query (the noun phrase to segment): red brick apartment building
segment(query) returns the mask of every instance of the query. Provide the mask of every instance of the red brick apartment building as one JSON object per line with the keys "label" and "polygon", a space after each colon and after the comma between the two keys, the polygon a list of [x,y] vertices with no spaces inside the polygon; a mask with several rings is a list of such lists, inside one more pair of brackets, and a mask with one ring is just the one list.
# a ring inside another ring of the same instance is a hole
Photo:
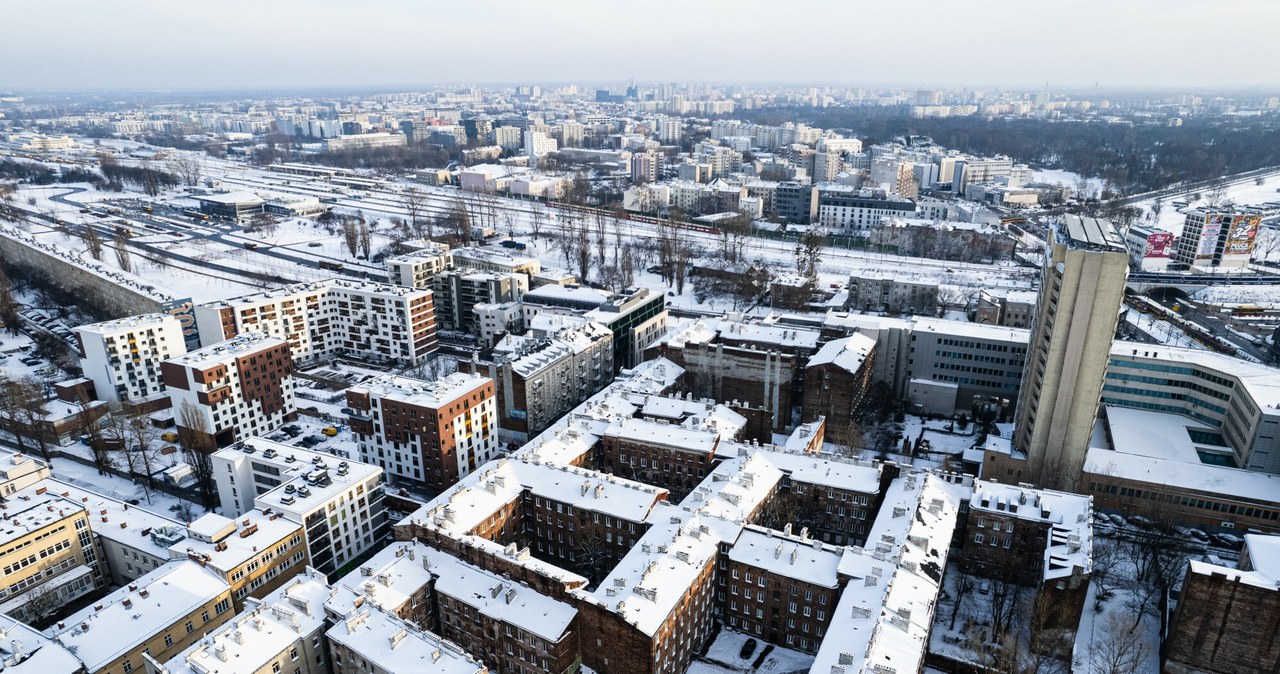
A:
{"label": "red brick apartment building", "polygon": [[240,439],[270,433],[296,417],[291,349],[287,341],[259,333],[247,334],[164,361],[161,365],[162,375],[180,431],[206,437],[208,448],[228,446]]}
{"label": "red brick apartment building", "polygon": [[410,480],[436,492],[443,491],[487,461],[498,457],[499,450],[493,379],[476,375],[457,373],[432,382],[391,375],[382,376],[347,390],[351,428],[358,439],[362,461],[379,466],[398,479]]}

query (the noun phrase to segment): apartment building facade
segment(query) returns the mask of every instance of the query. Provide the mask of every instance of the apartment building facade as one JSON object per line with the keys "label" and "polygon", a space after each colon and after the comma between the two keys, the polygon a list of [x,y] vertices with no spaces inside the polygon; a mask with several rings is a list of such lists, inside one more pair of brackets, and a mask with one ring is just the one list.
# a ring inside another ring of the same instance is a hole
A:
{"label": "apartment building facade", "polygon": [[181,321],[170,314],[145,314],[119,319],[75,327],[83,375],[92,381],[97,398],[111,402],[137,404],[164,399],[166,390],[160,368],[160,362],[187,352]]}
{"label": "apartment building facade", "polygon": [[341,279],[288,286],[280,289],[197,306],[194,311],[202,345],[206,347],[244,333],[262,333],[289,341],[295,359],[304,365],[339,357],[347,357],[379,363],[410,365],[422,362],[437,346],[434,301],[430,290],[418,288]]}
{"label": "apartment building facade", "polygon": [[332,455],[281,444],[260,438],[250,438],[213,454],[211,458],[223,513],[234,518],[257,511],[270,511],[302,525],[311,566],[325,573],[332,573],[385,540],[388,530],[381,468],[353,459],[341,459]]}
{"label": "apartment building facade", "polygon": [[521,336],[508,336],[495,345],[491,361],[461,361],[459,371],[482,373],[495,381],[500,430],[505,440],[521,443],[540,433],[569,411],[605,387],[613,379],[613,333],[595,322],[572,323],[556,322],[564,327]]}
{"label": "apartment building facade", "polygon": [[91,514],[84,504],[40,486],[19,493],[6,504],[0,514],[4,522],[4,535],[0,539],[0,571],[4,572],[0,591],[0,608],[19,619],[33,621],[47,618],[62,606],[105,586],[108,579],[102,551],[91,530]]}
{"label": "apartment building facade", "polygon": [[1097,411],[1109,355],[1115,334],[1128,271],[1128,256],[1123,240],[1109,221],[1067,214],[1053,230],[1050,248],[1046,255],[1037,309],[1017,411],[1014,447],[1028,458],[1031,480],[1039,486],[1072,490],[1079,479]]}
{"label": "apartment building facade", "polygon": [[402,255],[388,257],[385,262],[389,280],[392,284],[414,288],[429,288],[432,277],[453,266],[452,255],[447,245],[432,243],[426,248]]}
{"label": "apartment building facade", "polygon": [[217,574],[192,561],[177,561],[159,568],[64,619],[49,631],[52,637],[75,654],[93,674],[132,674],[146,671],[148,657],[157,661],[167,661],[199,641],[208,632],[223,624],[234,615],[230,586]]}
{"label": "apartment building facade", "polygon": [[215,573],[227,583],[237,611],[242,609],[249,598],[260,598],[272,592],[308,566],[309,560],[301,524],[276,514],[255,511],[235,520],[213,513],[203,515],[188,525],[186,539],[170,547],[171,558],[190,560]]}
{"label": "apartment building facade", "polygon": [[347,390],[350,425],[358,440],[362,462],[381,467],[394,478],[414,481],[434,490],[443,490],[484,463],[499,456],[493,379],[476,375],[456,373],[432,382],[387,374]]}
{"label": "apartment building facade", "polygon": [[247,333],[163,362],[161,369],[180,433],[190,434],[188,443],[209,449],[227,446],[241,438],[270,433],[296,417],[290,344],[282,339],[255,332]]}
{"label": "apartment building facade", "polygon": [[452,269],[437,274],[430,279],[436,311],[436,315],[440,329],[479,335],[478,319],[474,311],[475,306],[483,304],[502,304],[520,300],[529,289],[529,276],[520,272],[496,272],[465,269]]}

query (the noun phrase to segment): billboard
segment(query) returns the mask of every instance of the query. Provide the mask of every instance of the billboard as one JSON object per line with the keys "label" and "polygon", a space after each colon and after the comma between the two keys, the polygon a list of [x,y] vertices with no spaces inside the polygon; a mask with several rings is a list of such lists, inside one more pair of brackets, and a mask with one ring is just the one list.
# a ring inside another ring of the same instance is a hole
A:
{"label": "billboard", "polygon": [[1154,232],[1148,235],[1144,256],[1144,258],[1170,258],[1172,255],[1174,237],[1172,233],[1166,232]]}
{"label": "billboard", "polygon": [[188,351],[198,349],[200,345],[193,309],[193,302],[191,298],[168,302],[162,306],[163,311],[179,319],[185,343]]}
{"label": "billboard", "polygon": [[1219,238],[1220,233],[1224,225],[1224,217],[1219,214],[1215,214],[1211,213],[1206,215],[1205,223],[1200,236],[1200,243],[1197,254],[1197,258],[1202,259],[1213,259]]}
{"label": "billboard", "polygon": [[1237,215],[1231,220],[1224,250],[1224,255],[1232,255],[1247,256],[1251,255],[1256,237],[1261,221],[1261,215]]}

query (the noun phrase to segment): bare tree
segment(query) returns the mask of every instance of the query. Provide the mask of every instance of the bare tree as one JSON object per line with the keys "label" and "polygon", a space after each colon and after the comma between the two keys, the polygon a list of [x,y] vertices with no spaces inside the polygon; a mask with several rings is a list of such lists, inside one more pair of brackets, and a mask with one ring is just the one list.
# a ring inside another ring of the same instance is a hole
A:
{"label": "bare tree", "polygon": [[12,283],[0,265],[0,323],[10,335],[15,336],[19,334],[20,326],[20,306],[14,296]]}
{"label": "bare tree", "polygon": [[47,438],[44,431],[43,422],[48,413],[44,396],[42,382],[30,376],[19,379],[11,379],[0,373],[0,419],[9,433],[14,436],[19,452],[27,451],[27,440],[31,440],[42,458],[47,462],[51,460]]}
{"label": "bare tree", "polygon": [[359,226],[355,219],[350,217],[344,217],[342,222],[344,242],[351,256],[356,256],[358,251],[359,239]]}
{"label": "bare tree", "polygon": [[1255,242],[1253,259],[1264,262],[1269,260],[1273,254],[1280,250],[1280,230],[1267,228],[1259,230]]}
{"label": "bare tree", "polygon": [[99,419],[93,419],[90,415],[85,413],[92,401],[86,395],[82,395],[80,400],[81,414],[79,430],[86,440],[91,452],[94,463],[100,475],[106,475],[109,469],[115,467],[115,460],[111,456],[110,450],[104,428],[104,423],[108,423],[112,416],[120,411],[120,403],[110,403],[106,417]]}
{"label": "bare tree", "polygon": [[1114,613],[1109,615],[1105,627],[1095,631],[1095,637],[1086,651],[1088,662],[1087,674],[1138,674],[1145,671],[1144,666],[1150,654],[1142,633],[1127,628],[1121,615]]}
{"label": "bare tree", "polygon": [[434,236],[433,221],[430,217],[425,217],[428,202],[426,193],[415,187],[411,186],[401,192],[401,204],[407,212],[409,226],[416,237],[429,239]]}
{"label": "bare tree", "polygon": [[455,204],[450,216],[451,223],[455,232],[461,241],[461,245],[465,246],[470,243],[472,237],[473,223],[473,218],[466,204],[462,199],[458,199]]}
{"label": "bare tree", "polygon": [[128,240],[123,231],[116,232],[113,242],[113,245],[117,262],[120,269],[126,272],[131,272],[132,270],[130,253],[128,247]]}
{"label": "bare tree", "polygon": [[16,204],[15,196],[16,194],[16,186],[11,183],[0,184],[0,220],[4,220],[13,222],[21,219],[22,215],[21,209]]}
{"label": "bare tree", "polygon": [[359,246],[362,254],[366,259],[370,256],[372,240],[371,228],[367,222],[361,222],[359,229]]}
{"label": "bare tree", "polygon": [[197,154],[175,153],[166,160],[166,168],[168,172],[177,176],[188,186],[197,186],[204,170],[204,160]]}
{"label": "bare tree", "polygon": [[794,252],[797,274],[813,282],[817,281],[817,271],[820,261],[822,248],[825,244],[825,237],[816,227],[812,227],[797,239]]}
{"label": "bare tree", "polygon": [[21,607],[20,612],[25,622],[30,623],[38,628],[47,626],[52,620],[66,605],[55,583],[45,583],[30,591]]}
{"label": "bare tree", "polygon": [[95,260],[101,261],[103,252],[103,242],[96,229],[91,225],[85,225],[81,238],[86,245],[88,251]]}
{"label": "bare tree", "polygon": [[159,463],[160,458],[158,454],[156,438],[157,430],[151,423],[148,415],[142,412],[134,412],[129,414],[127,420],[128,442],[132,444],[131,450],[134,460],[131,466],[131,472],[142,475],[145,495],[150,505],[154,486],[153,477]]}
{"label": "bare tree", "polygon": [[191,467],[197,482],[197,490],[205,509],[211,508],[217,502],[217,488],[213,480],[212,467],[210,456],[216,449],[213,437],[209,434],[207,421],[199,409],[187,402],[183,402],[178,411],[177,422],[179,441],[184,449],[184,459]]}
{"label": "bare tree", "polygon": [[540,237],[542,231],[546,216],[544,209],[540,204],[536,203],[531,205],[530,214],[530,227],[532,236],[535,240]]}

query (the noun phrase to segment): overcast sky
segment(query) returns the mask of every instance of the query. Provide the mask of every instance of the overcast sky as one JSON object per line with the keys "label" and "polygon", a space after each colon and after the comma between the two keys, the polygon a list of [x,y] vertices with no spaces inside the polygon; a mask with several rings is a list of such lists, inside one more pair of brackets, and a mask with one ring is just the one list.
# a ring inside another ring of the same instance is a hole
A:
{"label": "overcast sky", "polygon": [[217,89],[381,87],[457,83],[674,81],[765,82],[923,86],[1007,85],[1122,88],[1229,88],[1280,85],[1280,0],[922,0],[898,2],[782,0],[439,0],[5,0],[0,5],[0,89]]}

